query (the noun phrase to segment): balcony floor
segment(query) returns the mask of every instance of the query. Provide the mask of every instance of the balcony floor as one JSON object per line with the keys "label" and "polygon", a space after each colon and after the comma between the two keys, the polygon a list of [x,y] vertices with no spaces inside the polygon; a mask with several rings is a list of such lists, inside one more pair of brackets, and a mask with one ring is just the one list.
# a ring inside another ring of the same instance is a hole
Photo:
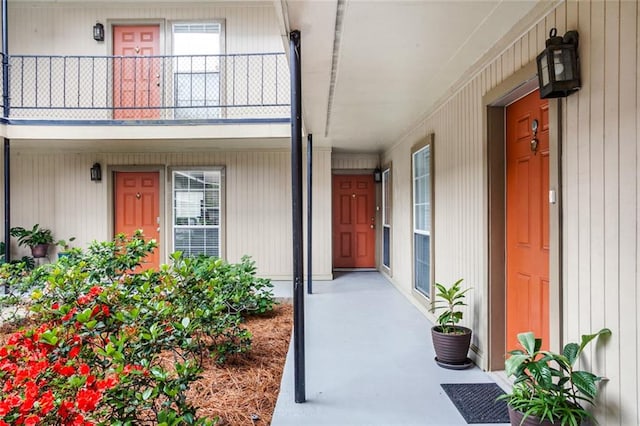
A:
{"label": "balcony floor", "polygon": [[[313,284],[314,294],[305,298],[306,336],[306,403],[298,404],[294,403],[294,383],[293,354],[291,347],[287,357],[280,393],[271,424],[275,426],[298,425],[465,425],[465,421],[440,386],[441,383],[486,383],[495,381],[491,376],[476,367],[461,371],[443,369],[436,365],[430,334],[431,322],[378,272],[354,272],[340,274],[332,281],[318,281]],[[278,297],[291,296],[291,283],[277,282],[275,292]]]}

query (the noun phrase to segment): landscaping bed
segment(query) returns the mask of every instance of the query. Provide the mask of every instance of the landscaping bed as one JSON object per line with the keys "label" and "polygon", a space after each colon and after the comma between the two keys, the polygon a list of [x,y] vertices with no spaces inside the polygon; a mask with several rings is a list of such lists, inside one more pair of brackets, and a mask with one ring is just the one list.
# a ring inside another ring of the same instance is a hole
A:
{"label": "landscaping bed", "polygon": [[[18,332],[4,336],[0,349],[0,426],[11,424],[100,425],[269,425],[277,396],[292,325],[291,306],[276,306],[269,280],[257,278],[253,262],[248,257],[234,265],[212,257],[185,257],[180,253],[172,254],[171,265],[163,265],[159,271],[139,271],[140,260],[156,247],[154,241],[145,241],[140,233],[128,239],[121,235],[111,242],[94,243],[84,252],[77,250],[57,262],[29,271],[22,264],[5,264],[0,267],[0,279],[18,292],[16,297],[4,298],[3,303],[17,305],[16,314],[29,313]],[[5,317],[5,329],[15,318]]]}

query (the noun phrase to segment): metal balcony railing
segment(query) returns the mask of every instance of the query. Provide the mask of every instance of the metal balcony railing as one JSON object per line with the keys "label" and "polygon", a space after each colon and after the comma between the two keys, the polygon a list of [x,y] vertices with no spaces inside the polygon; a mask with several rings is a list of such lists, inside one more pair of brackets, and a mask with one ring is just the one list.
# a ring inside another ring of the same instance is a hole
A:
{"label": "metal balcony railing", "polygon": [[180,120],[228,121],[237,120],[278,120],[289,118],[290,92],[288,63],[283,53],[258,54],[204,55],[180,56],[65,56],[9,55],[9,116],[5,119],[38,120],[159,120],[163,121]]}

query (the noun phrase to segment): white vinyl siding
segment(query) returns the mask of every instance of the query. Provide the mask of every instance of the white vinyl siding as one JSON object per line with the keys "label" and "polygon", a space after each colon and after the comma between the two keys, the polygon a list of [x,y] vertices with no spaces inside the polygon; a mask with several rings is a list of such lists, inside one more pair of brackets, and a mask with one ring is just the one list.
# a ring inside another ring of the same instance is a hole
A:
{"label": "white vinyl siding", "polygon": [[173,171],[172,187],[173,191],[173,247],[175,251],[180,251],[187,256],[202,255],[221,257],[221,171]]}

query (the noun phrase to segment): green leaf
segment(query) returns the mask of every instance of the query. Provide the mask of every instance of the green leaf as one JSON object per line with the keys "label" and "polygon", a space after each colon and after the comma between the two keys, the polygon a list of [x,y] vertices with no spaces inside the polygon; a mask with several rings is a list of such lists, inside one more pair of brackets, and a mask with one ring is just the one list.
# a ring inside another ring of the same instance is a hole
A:
{"label": "green leaf", "polygon": [[181,322],[182,326],[186,329],[189,326],[190,322],[190,318],[188,317],[184,317]]}
{"label": "green leaf", "polygon": [[569,364],[572,365],[574,364],[578,357],[580,349],[577,343],[568,343],[563,349],[563,354],[566,358]]}
{"label": "green leaf", "polygon": [[583,371],[574,371],[571,375],[571,379],[576,388],[585,395],[591,399],[595,398],[597,394],[597,390],[596,381],[600,379],[595,375],[591,373]]}
{"label": "green leaf", "polygon": [[150,398],[153,392],[153,388],[147,388],[142,394],[142,399],[146,401],[147,400]]}
{"label": "green leaf", "polygon": [[505,364],[505,368],[507,376],[510,376],[516,373],[517,369],[529,358],[528,355],[522,354],[513,354],[512,356],[506,359]]}
{"label": "green leaf", "polygon": [[588,335],[582,335],[581,342],[578,352],[578,356],[579,355],[587,344],[597,337],[602,336],[610,336],[612,333],[610,329],[606,328],[603,328],[596,333]]}
{"label": "green leaf", "polygon": [[525,332],[523,333],[519,333],[517,336],[519,342],[529,355],[533,355],[535,352],[535,345],[536,347],[535,337],[533,332]]}

